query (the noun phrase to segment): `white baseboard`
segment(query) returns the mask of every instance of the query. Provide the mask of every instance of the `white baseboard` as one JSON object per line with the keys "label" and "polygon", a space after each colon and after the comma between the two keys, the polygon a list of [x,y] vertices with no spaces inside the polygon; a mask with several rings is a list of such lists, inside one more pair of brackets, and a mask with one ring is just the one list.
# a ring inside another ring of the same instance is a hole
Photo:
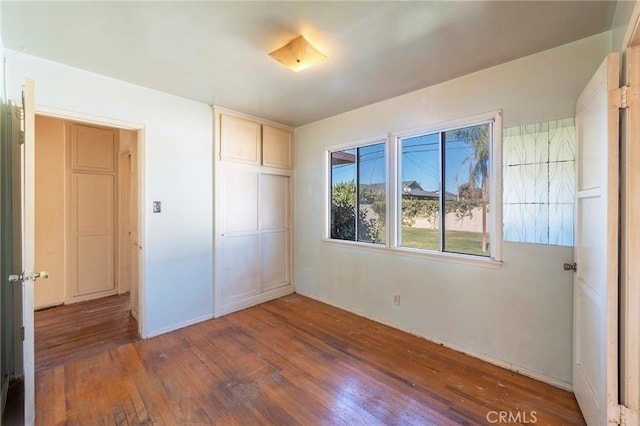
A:
{"label": "white baseboard", "polygon": [[294,293],[294,288],[292,284],[289,284],[284,286],[269,290],[254,296],[239,300],[239,301],[228,303],[223,305],[214,311],[214,317],[218,318],[222,316],[266,302],[274,299]]}
{"label": "white baseboard", "polygon": [[142,336],[143,339],[146,339],[177,330],[197,323],[219,317],[223,315],[253,306],[280,297],[293,293],[293,285],[289,285],[263,293],[257,297],[242,301],[236,304],[230,306],[226,306],[224,311],[220,313],[204,315],[196,318],[166,327],[150,331],[146,336]]}
{"label": "white baseboard", "polygon": [[301,295],[335,307],[368,319],[396,329],[445,347],[479,359],[489,363],[523,375],[534,379],[571,392],[573,391],[572,384],[546,375],[542,373],[493,357],[489,355],[473,351],[458,345],[445,342],[406,328],[402,325],[387,321],[384,321],[348,307],[342,306],[316,295],[306,293],[296,289],[295,292]]}
{"label": "white baseboard", "polygon": [[150,331],[147,335],[141,338],[146,339],[154,337],[186,327],[204,321],[209,320],[213,318],[213,314],[208,314],[195,318],[179,323],[175,324],[162,328]]}

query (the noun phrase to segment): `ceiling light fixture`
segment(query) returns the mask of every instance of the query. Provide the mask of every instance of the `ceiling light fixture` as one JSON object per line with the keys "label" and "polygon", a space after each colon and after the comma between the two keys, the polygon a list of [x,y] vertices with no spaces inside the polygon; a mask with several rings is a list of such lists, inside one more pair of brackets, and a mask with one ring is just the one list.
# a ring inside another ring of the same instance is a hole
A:
{"label": "ceiling light fixture", "polygon": [[316,64],[327,58],[324,54],[319,51],[313,46],[301,35],[300,35],[282,47],[268,54],[286,67],[296,72],[297,72]]}

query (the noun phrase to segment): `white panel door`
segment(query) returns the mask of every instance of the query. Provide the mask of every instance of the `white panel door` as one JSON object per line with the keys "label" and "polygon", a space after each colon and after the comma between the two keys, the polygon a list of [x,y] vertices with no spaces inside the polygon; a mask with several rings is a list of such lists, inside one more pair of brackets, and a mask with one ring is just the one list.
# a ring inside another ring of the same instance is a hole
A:
{"label": "white panel door", "polygon": [[578,99],[576,110],[577,138],[577,179],[575,259],[577,270],[574,275],[574,326],[573,383],[575,395],[586,421],[590,425],[617,424],[618,392],[618,174],[619,170],[618,149],[618,122],[620,94],[618,88],[618,54],[614,53],[608,56],[587,85]]}
{"label": "white panel door", "polygon": [[222,181],[222,206],[224,213],[223,230],[226,237],[235,233],[258,232],[258,183],[259,175],[257,172],[231,166],[225,166]]}
{"label": "white panel door", "polygon": [[259,246],[258,202],[259,180],[259,172],[232,165],[225,165],[221,183],[222,191],[222,204],[223,218],[221,264],[222,270],[222,286],[221,290],[222,304],[227,306],[260,293]]}
{"label": "white panel door", "polygon": [[216,151],[221,154],[216,156],[214,239],[215,253],[214,316],[217,317],[289,294],[293,291],[291,256],[292,219],[291,206],[292,189],[291,184],[291,154],[292,134],[290,130],[268,125],[254,119],[216,112]]}
{"label": "white panel door", "polygon": [[621,163],[621,251],[620,316],[621,320],[620,329],[621,340],[620,345],[620,367],[621,389],[620,400],[629,410],[626,414],[634,413],[636,419],[640,422],[640,261],[640,170],[640,91],[640,45],[626,50],[626,66],[628,90],[628,107],[625,122],[621,124]]}
{"label": "white panel door", "polygon": [[276,232],[267,232],[262,234],[261,239],[262,285],[262,290],[264,291],[290,284],[290,250],[289,231],[278,231]]}
{"label": "white panel door", "polygon": [[260,179],[260,206],[259,210],[261,230],[288,230],[290,221],[289,219],[290,205],[290,176],[267,174],[261,174]]}
{"label": "white panel door", "polygon": [[237,302],[260,293],[261,289],[260,284],[260,272],[258,268],[259,256],[259,237],[256,233],[251,235],[225,235],[224,240],[222,257],[223,261],[222,263],[224,284],[222,290],[223,303],[226,305]]}
{"label": "white panel door", "polygon": [[260,177],[260,210],[261,248],[262,290],[265,291],[290,284],[290,260],[291,256],[290,245],[290,176],[270,174],[263,173]]}
{"label": "white panel door", "polygon": [[[13,271],[13,275],[9,276],[9,283],[21,283],[21,318],[15,316],[20,307],[14,307],[14,321],[22,323],[23,331],[23,337],[22,342],[16,341],[16,345],[22,349],[22,367],[24,379],[24,419],[27,426],[35,423],[35,363],[34,340],[34,282],[38,276],[47,277],[46,273],[34,273],[35,247],[35,111],[34,96],[34,82],[26,79],[22,95],[22,113],[23,119],[22,142],[21,147],[14,141],[12,164],[12,171],[14,175],[11,184],[11,189],[14,207],[12,217],[14,224],[12,248],[14,262],[14,267],[18,267],[22,271]],[[20,335],[18,329],[16,335]]]}

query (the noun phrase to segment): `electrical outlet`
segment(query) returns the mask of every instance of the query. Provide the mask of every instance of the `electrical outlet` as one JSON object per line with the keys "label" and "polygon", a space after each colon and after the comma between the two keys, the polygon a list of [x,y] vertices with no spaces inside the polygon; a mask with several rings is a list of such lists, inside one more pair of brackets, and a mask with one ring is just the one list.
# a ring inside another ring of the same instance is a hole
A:
{"label": "electrical outlet", "polygon": [[401,305],[400,304],[400,295],[394,295],[393,298],[393,304],[397,306]]}
{"label": "electrical outlet", "polygon": [[153,201],[153,213],[161,213],[161,202],[159,201]]}

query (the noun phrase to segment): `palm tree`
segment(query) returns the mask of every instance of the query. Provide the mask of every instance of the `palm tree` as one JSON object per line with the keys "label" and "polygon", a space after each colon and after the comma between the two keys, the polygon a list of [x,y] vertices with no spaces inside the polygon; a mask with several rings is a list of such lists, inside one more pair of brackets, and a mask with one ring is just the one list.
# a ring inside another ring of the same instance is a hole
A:
{"label": "palm tree", "polygon": [[482,251],[486,253],[488,249],[487,214],[489,199],[489,161],[490,157],[489,136],[489,124],[475,126],[456,130],[446,133],[451,133],[452,138],[468,144],[472,149],[472,154],[464,160],[463,164],[469,165],[468,172],[469,184],[474,187],[478,185],[481,190],[482,233]]}

